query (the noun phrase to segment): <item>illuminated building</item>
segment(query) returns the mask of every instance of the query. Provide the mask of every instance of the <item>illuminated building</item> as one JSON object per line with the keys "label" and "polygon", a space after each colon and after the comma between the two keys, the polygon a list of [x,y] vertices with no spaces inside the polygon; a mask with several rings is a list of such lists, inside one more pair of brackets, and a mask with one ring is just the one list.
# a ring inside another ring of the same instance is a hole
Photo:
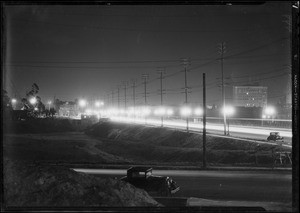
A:
{"label": "illuminated building", "polygon": [[67,117],[71,117],[76,116],[79,114],[79,110],[77,104],[74,102],[68,101],[70,102],[64,102],[61,106],[60,104],[59,111],[59,116]]}
{"label": "illuminated building", "polygon": [[259,86],[234,86],[233,89],[233,95],[234,103],[232,103],[236,106],[243,107],[265,107],[267,104],[267,87]]}

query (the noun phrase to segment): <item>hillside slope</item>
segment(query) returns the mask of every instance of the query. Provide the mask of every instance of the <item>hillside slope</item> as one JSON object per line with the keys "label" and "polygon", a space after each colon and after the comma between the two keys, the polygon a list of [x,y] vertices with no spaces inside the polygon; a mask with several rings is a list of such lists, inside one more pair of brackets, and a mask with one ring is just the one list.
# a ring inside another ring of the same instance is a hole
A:
{"label": "hillside slope", "polygon": [[121,181],[108,178],[102,178],[82,173],[78,173],[65,167],[57,166],[41,166],[38,164],[30,164],[18,161],[5,160],[4,173],[4,201],[6,206],[21,207],[36,207],[41,206],[74,207],[79,206],[83,207],[94,206],[124,207],[133,206],[161,206],[154,200],[143,190],[138,189],[127,183]]}

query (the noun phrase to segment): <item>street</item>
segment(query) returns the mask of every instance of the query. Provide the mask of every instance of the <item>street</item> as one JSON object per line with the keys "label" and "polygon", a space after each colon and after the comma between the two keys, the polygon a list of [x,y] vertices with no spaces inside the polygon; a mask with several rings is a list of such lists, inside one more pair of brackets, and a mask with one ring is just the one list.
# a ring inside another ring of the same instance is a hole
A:
{"label": "street", "polygon": [[[265,127],[253,126],[241,126],[232,125],[230,128],[230,137],[234,137],[243,138],[251,140],[263,140],[266,142],[270,132],[279,132],[284,138],[284,143],[290,145],[292,140],[292,130],[290,129]],[[120,122],[142,124],[157,126],[161,126],[161,121],[157,119],[147,119],[145,124],[145,119],[137,118],[136,119],[121,117],[123,118],[117,117],[119,118],[112,118],[113,121]],[[186,121],[178,119],[167,120],[168,119],[164,120],[164,127],[181,130],[186,130]],[[224,128],[223,124],[206,123],[207,134],[224,136]],[[190,122],[189,125],[189,130],[195,132],[202,132],[202,123],[198,123]]]}
{"label": "street", "polygon": [[[219,200],[253,201],[266,202],[282,202],[289,203],[292,199],[292,175],[290,171],[212,171],[200,171],[178,170],[157,170],[153,169],[153,175],[169,176],[175,180],[180,187],[180,191],[176,193],[176,197],[194,197],[206,199]],[[73,169],[78,172],[82,172],[99,176],[115,177],[119,178],[126,175],[126,170],[116,169]]]}

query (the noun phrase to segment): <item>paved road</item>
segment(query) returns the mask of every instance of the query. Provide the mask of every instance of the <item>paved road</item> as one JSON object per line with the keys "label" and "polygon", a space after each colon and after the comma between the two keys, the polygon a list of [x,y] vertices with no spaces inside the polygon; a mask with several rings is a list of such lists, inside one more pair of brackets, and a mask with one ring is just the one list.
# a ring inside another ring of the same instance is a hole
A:
{"label": "paved road", "polygon": [[[207,199],[222,200],[226,200],[272,202],[282,202],[289,203],[292,199],[292,176],[291,171],[207,171],[173,170],[154,170],[152,175],[163,175],[172,177],[182,189],[175,195],[181,197],[195,197]],[[112,169],[74,169],[77,171],[102,176],[115,177],[119,178],[126,175],[126,170]]]}
{"label": "paved road", "polygon": [[[279,132],[284,138],[285,143],[291,144],[292,138],[292,129],[276,128],[267,127],[251,126],[243,126],[231,125],[229,129],[230,129],[230,135],[233,137],[237,137],[253,139],[260,140],[266,140],[270,132]],[[186,130],[186,121],[175,119],[177,120],[164,120],[164,127],[175,129]],[[217,134],[221,136],[224,134],[224,126],[221,124],[206,123],[208,124],[206,126],[208,134]],[[189,127],[190,130],[202,132],[202,123],[198,123],[190,122]],[[139,124],[145,124],[145,119],[137,119],[133,120],[127,119],[113,119],[114,121],[121,122],[133,122]],[[151,119],[147,119],[147,125],[161,126],[161,121],[159,120]]]}

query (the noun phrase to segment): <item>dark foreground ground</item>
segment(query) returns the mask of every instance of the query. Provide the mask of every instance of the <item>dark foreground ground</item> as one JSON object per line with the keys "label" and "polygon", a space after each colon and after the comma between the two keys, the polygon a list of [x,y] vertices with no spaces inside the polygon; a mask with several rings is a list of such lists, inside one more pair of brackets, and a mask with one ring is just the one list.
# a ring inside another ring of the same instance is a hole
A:
{"label": "dark foreground ground", "polygon": [[[61,165],[72,167],[109,167],[120,165],[124,168],[136,164],[146,164],[154,167],[163,166],[167,168],[173,166],[188,167],[201,165],[202,157],[202,144],[201,136],[157,128],[133,126],[128,127],[110,123],[104,123],[95,125],[83,132],[78,131],[67,121],[53,121],[49,124],[42,121],[15,124],[10,126],[10,131],[5,132],[3,140],[5,184],[5,192],[7,204],[20,206],[41,205],[73,205],[73,202],[79,204],[77,195],[85,197],[89,194],[93,195],[98,191],[97,199],[88,199],[92,202],[85,201],[84,205],[113,206],[155,206],[160,205],[143,191],[138,193],[132,189],[112,179],[104,180],[93,180],[94,177],[80,176],[70,171],[65,167],[53,167],[53,165]],[[272,167],[273,161],[272,150],[276,152],[287,148],[268,145],[255,146],[256,144],[246,142],[242,143],[234,140],[208,138],[208,158],[209,166],[263,166]],[[58,188],[67,190],[60,194],[66,199],[60,200]],[[97,181],[99,188],[89,191]],[[102,189],[103,193],[98,194],[102,184],[107,186]],[[108,200],[102,199],[110,195]],[[85,179],[90,179],[86,183]]]}

